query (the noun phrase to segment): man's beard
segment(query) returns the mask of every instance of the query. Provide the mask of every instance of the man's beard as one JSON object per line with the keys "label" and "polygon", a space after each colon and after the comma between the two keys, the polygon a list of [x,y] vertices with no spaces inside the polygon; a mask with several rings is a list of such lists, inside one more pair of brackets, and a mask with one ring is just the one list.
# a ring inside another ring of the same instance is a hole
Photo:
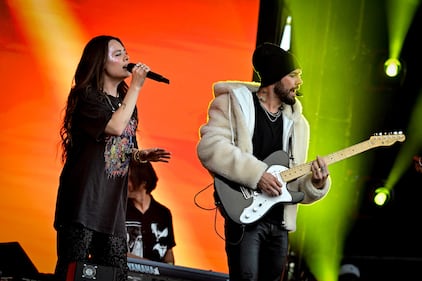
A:
{"label": "man's beard", "polygon": [[284,104],[289,105],[294,105],[296,101],[296,99],[294,95],[293,98],[290,94],[290,89],[283,88],[283,87],[280,81],[277,81],[274,87],[274,91],[275,93],[280,99]]}

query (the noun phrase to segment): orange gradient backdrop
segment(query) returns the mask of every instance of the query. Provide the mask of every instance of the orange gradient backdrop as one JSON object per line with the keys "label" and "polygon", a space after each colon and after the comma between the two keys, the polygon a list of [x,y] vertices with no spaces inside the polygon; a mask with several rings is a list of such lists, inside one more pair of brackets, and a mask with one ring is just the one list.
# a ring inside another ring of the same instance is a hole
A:
{"label": "orange gradient backdrop", "polygon": [[213,180],[200,164],[195,153],[199,126],[205,122],[208,103],[212,97],[211,88],[213,82],[220,80],[252,80],[251,54],[255,46],[259,4],[258,0],[171,1],[167,0],[158,1],[50,0],[31,1],[27,0],[1,0],[0,35],[0,73],[2,89],[0,120],[1,124],[0,139],[0,209],[0,242],[18,241],[40,272],[53,273],[55,262],[55,233],[53,223],[58,180],[61,169],[59,141],[59,130],[63,109],[74,72],[84,46],[91,37],[102,34],[114,35],[122,39],[132,60],[146,63],[155,71],[170,79],[170,85],[148,80],[141,93],[138,102],[140,123],[138,139],[141,147],[164,147],[172,152],[172,162],[155,164],[159,177],[158,187],[153,196],[172,210],[177,245],[174,249],[177,265],[223,272],[227,272],[224,248],[222,221],[213,209],[212,186],[201,193]]}

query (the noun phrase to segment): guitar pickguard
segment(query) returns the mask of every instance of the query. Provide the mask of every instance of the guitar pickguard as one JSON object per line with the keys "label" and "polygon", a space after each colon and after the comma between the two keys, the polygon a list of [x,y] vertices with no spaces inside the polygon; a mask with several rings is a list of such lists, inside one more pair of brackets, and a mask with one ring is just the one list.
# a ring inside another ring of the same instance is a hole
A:
{"label": "guitar pickguard", "polygon": [[269,209],[278,203],[291,203],[293,198],[290,193],[287,189],[285,183],[280,176],[281,172],[288,169],[286,167],[279,165],[274,165],[269,167],[267,171],[275,176],[282,184],[282,194],[278,196],[269,196],[268,194],[256,191],[252,192],[253,199],[250,205],[244,208],[244,209],[240,216],[240,222],[245,224],[249,224],[254,222],[268,212]]}
{"label": "guitar pickguard", "polygon": [[282,194],[279,196],[271,197],[262,192],[258,189],[252,189],[245,187],[226,179],[226,178],[216,175],[214,179],[214,186],[219,199],[223,207],[225,213],[230,219],[239,224],[249,224],[255,222],[267,212],[270,208],[276,204],[281,203],[295,204],[303,200],[304,196],[303,192],[294,192],[288,190],[286,184],[281,177],[280,173],[288,168],[279,164],[288,163],[288,157],[286,153],[282,151],[276,151],[269,156],[263,161],[269,165],[269,167],[267,171],[277,177],[282,184]]}

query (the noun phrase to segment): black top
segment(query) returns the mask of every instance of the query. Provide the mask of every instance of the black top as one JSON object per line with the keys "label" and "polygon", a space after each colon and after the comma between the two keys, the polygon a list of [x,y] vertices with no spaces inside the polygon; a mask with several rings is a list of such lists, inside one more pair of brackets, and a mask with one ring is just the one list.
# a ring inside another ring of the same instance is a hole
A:
{"label": "black top", "polygon": [[137,209],[134,205],[132,199],[128,200],[126,224],[128,236],[127,235],[128,248],[128,252],[154,261],[162,262],[167,250],[172,248],[176,245],[174,235],[171,211],[166,207],[158,202],[151,196],[151,201],[150,206],[144,214]]}
{"label": "black top", "polygon": [[[281,116],[273,122],[269,118],[264,110],[261,106],[256,94],[254,94],[255,116],[255,127],[253,137],[253,153],[259,160],[263,160],[275,151],[282,150],[283,122],[282,116]],[[277,204],[271,208],[261,219],[276,224],[282,224],[284,220],[283,216],[284,208],[284,204]]]}
{"label": "black top", "polygon": [[263,160],[267,157],[274,152],[282,149],[283,124],[281,115],[275,122],[271,121],[262,107],[258,99],[254,93],[255,115],[255,126],[253,138],[253,153],[258,159]]}
{"label": "black top", "polygon": [[106,97],[104,93],[91,91],[80,96],[79,100],[73,115],[73,125],[72,129],[73,143],[62,171],[60,177],[54,225],[56,229],[63,225],[68,225],[74,223],[79,223],[92,230],[108,234],[126,237],[125,221],[127,197],[127,181],[128,169],[132,148],[137,147],[136,132],[137,127],[136,108],[128,125],[121,136],[108,136],[104,134],[105,128],[115,109],[119,107],[120,99],[110,96]]}

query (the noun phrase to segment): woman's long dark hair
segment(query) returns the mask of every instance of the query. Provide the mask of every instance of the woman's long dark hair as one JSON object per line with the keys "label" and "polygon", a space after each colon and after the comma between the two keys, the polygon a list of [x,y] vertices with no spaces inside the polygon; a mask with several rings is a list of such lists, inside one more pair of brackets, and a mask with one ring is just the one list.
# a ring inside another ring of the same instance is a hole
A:
{"label": "woman's long dark hair", "polygon": [[[108,45],[110,40],[116,40],[123,45],[122,41],[116,37],[105,35],[101,35],[91,39],[85,47],[75,73],[72,85],[68,98],[62,125],[60,131],[62,151],[62,161],[65,162],[69,151],[72,146],[72,135],[71,131],[72,127],[72,117],[80,95],[85,93],[90,90],[102,92],[104,83],[104,71],[108,53]],[[128,86],[124,80],[118,86],[117,90],[120,97],[124,98],[128,89]]]}

